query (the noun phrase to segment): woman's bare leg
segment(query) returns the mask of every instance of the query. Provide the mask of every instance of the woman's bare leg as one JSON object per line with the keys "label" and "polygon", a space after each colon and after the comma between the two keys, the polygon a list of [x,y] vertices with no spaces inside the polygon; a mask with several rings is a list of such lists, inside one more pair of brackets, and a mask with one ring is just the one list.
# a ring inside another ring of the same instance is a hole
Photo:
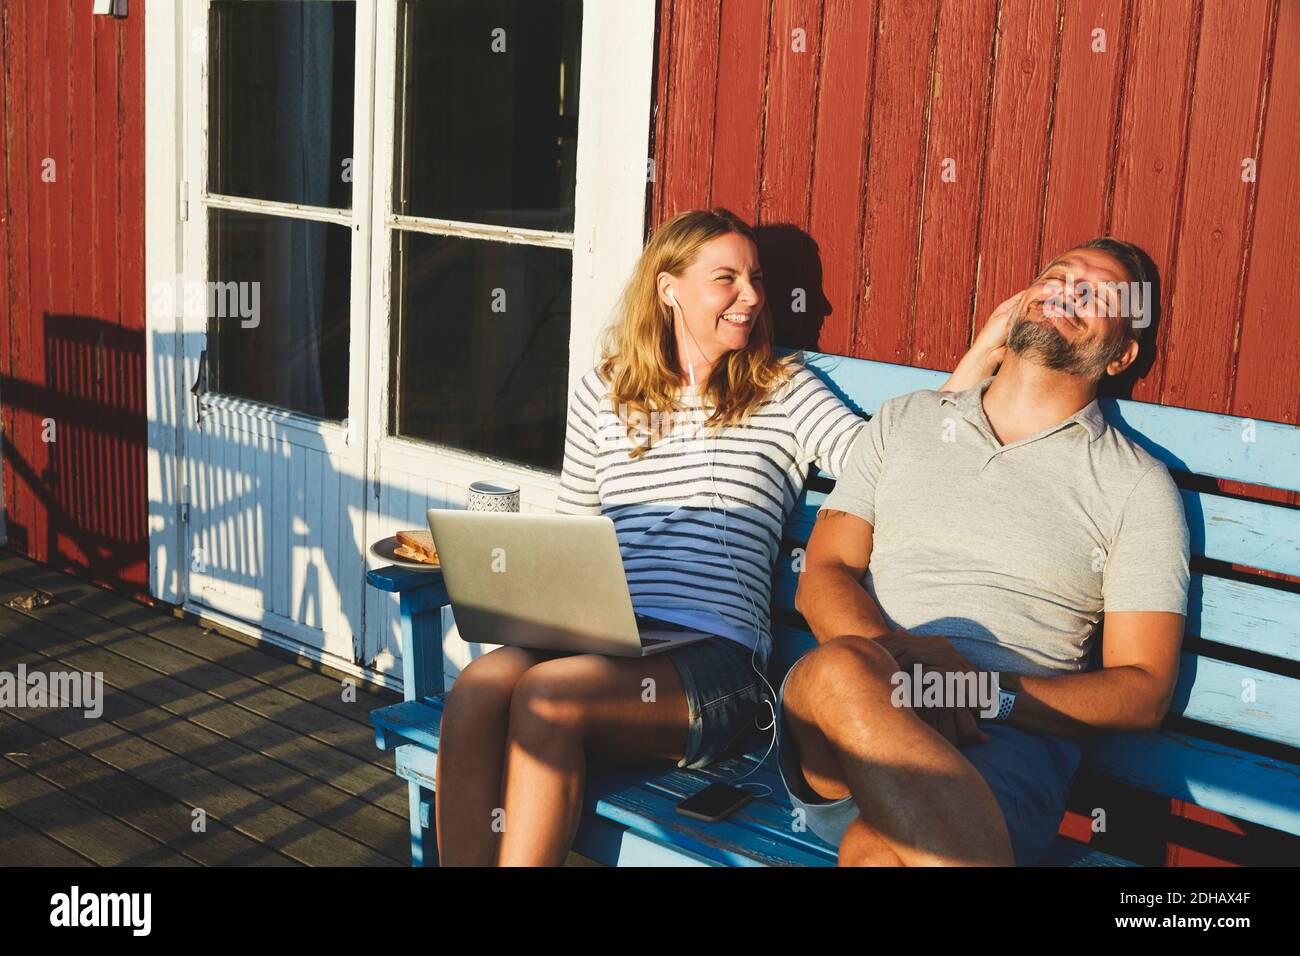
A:
{"label": "woman's bare leg", "polygon": [[632,760],[653,758],[682,759],[688,731],[688,707],[676,666],[664,655],[636,659],[578,655],[544,662],[529,669],[517,685],[511,700],[504,791],[505,832],[500,843],[499,862],[503,865],[561,865],[568,853],[580,820],[588,754]]}
{"label": "woman's bare leg", "polygon": [[501,806],[501,792],[511,697],[518,681],[529,669],[547,657],[545,653],[504,646],[472,661],[457,679],[445,705],[436,771],[435,816],[440,865],[492,866],[496,862],[500,832],[494,825],[493,811]]}

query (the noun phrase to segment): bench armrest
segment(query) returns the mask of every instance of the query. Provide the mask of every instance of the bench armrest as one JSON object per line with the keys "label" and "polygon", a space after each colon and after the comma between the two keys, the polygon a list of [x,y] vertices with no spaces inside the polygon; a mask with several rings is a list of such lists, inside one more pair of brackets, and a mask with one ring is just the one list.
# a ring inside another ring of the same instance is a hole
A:
{"label": "bench armrest", "polygon": [[409,701],[443,693],[445,689],[442,665],[442,647],[441,608],[450,604],[441,570],[418,571],[392,565],[367,571],[367,583],[376,589],[399,595],[403,668],[404,699]]}

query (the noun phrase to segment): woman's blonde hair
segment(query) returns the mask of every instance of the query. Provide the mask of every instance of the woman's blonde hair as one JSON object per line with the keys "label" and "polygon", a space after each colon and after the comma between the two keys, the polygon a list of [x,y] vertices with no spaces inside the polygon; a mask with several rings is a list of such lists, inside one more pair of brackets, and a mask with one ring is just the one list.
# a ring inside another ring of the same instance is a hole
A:
{"label": "woman's blonde hair", "polygon": [[[617,416],[626,424],[628,437],[654,421],[645,444],[635,445],[629,456],[634,459],[644,455],[658,435],[670,431],[672,420],[680,409],[676,394],[683,372],[677,357],[673,311],[658,296],[657,277],[663,271],[678,277],[696,261],[702,245],[717,237],[736,232],[758,245],[753,229],[728,209],[718,208],[682,212],[661,225],[644,249],[621,298],[616,319],[604,330],[598,372],[609,385],[609,398]],[[766,301],[755,317],[746,348],[727,352],[713,367],[702,393],[703,404],[715,408],[703,424],[717,429],[729,424],[745,422],[775,387],[789,380],[796,355],[778,359],[773,352],[773,331],[771,314]]]}

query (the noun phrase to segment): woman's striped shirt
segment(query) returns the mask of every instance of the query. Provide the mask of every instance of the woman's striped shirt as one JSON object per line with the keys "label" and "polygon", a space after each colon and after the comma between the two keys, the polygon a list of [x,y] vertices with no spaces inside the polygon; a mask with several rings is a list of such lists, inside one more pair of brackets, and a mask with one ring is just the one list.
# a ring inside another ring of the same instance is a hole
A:
{"label": "woman's striped shirt", "polygon": [[612,407],[607,385],[592,367],[573,390],[568,411],[566,445],[557,513],[608,516],[614,522],[635,611],[697,627],[754,647],[757,640],[764,663],[771,648],[770,611],[772,577],[784,525],[802,489],[811,463],[837,477],[865,422],[844,405],[813,372],[797,364],[789,381],[776,388],[743,425],[729,425],[717,432],[699,427],[712,409],[699,406],[702,385],[683,387],[680,400],[686,408],[666,438],[658,438],[640,459],[628,458],[633,443]]}

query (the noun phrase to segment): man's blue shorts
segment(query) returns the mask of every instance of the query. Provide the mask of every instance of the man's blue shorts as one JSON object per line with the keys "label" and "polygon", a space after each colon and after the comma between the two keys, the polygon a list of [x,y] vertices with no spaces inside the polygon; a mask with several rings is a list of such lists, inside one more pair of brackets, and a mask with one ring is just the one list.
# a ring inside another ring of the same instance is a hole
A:
{"label": "man's blue shorts", "polygon": [[[1025,731],[1008,725],[981,722],[981,728],[989,738],[988,743],[968,745],[960,750],[987,782],[1004,814],[1017,866],[1041,864],[1049,851],[1059,830],[1071,784],[1082,756],[1078,744],[1065,738]],[[803,777],[796,744],[784,725],[782,704],[787,675],[778,694],[778,765],[793,807],[804,811],[807,827],[827,843],[835,847],[859,811],[851,796],[828,802],[812,792]]]}

